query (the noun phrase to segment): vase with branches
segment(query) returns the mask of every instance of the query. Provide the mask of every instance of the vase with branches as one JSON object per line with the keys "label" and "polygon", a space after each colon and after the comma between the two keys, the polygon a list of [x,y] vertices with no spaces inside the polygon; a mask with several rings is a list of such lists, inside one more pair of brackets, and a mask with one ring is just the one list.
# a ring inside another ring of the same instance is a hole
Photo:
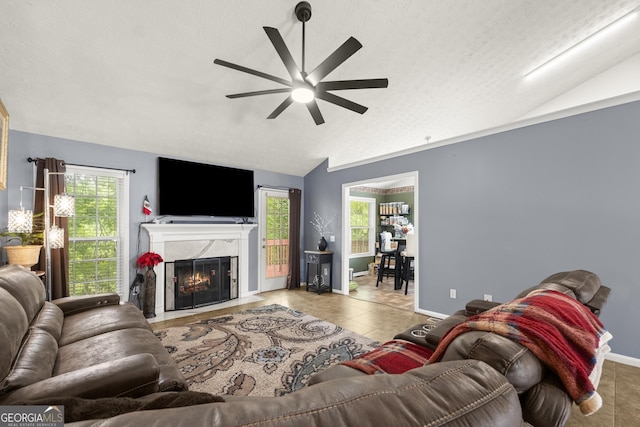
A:
{"label": "vase with branches", "polygon": [[313,213],[313,218],[310,222],[315,230],[319,233],[320,237],[318,244],[318,250],[322,251],[326,250],[327,242],[324,236],[328,231],[328,227],[334,219],[326,219],[321,216],[316,212]]}

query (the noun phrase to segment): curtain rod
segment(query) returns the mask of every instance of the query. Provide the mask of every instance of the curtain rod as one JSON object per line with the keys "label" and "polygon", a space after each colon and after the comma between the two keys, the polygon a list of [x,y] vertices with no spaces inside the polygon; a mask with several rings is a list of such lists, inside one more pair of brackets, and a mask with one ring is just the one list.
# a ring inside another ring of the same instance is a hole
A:
{"label": "curtain rod", "polygon": [[257,185],[256,188],[257,189],[263,188],[281,190],[288,190],[286,191],[296,190],[289,187],[276,186],[266,185]]}
{"label": "curtain rod", "polygon": [[[113,170],[124,171],[128,173],[130,172],[132,173],[136,173],[136,169],[127,169],[108,167],[96,166],[92,165],[78,164],[68,163],[63,161],[64,164],[72,166],[88,167],[101,168],[99,169]],[[43,159],[28,157],[27,161],[32,164],[32,162],[37,164],[38,160],[42,160]]]}

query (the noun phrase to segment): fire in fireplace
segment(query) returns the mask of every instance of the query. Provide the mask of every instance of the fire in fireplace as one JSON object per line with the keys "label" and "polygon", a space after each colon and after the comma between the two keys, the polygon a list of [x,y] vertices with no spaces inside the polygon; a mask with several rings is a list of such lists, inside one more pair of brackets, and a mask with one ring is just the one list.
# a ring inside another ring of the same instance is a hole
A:
{"label": "fire in fireplace", "polygon": [[214,258],[202,258],[186,260],[177,260],[173,262],[165,262],[165,278],[166,282],[165,311],[178,310],[199,307],[227,301],[238,297],[237,267],[238,257],[216,257]]}

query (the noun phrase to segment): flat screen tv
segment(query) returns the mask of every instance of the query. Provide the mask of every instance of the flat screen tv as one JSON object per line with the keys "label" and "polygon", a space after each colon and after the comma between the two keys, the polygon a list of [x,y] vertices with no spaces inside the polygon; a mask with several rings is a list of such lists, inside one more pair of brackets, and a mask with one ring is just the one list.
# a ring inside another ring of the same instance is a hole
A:
{"label": "flat screen tv", "polygon": [[252,170],[247,170],[159,157],[158,162],[158,202],[159,216],[204,216],[249,218],[254,217],[254,174]]}

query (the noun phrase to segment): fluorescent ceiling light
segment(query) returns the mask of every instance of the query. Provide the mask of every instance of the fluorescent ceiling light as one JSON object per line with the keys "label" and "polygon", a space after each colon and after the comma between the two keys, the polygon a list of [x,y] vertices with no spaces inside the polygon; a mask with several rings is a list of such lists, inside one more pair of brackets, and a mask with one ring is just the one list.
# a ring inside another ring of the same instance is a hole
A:
{"label": "fluorescent ceiling light", "polygon": [[619,30],[633,22],[638,18],[639,12],[634,10],[596,32],[532,70],[525,74],[524,78],[529,80],[543,74],[564,64],[570,59],[592,47],[596,43],[601,41],[616,34]]}

